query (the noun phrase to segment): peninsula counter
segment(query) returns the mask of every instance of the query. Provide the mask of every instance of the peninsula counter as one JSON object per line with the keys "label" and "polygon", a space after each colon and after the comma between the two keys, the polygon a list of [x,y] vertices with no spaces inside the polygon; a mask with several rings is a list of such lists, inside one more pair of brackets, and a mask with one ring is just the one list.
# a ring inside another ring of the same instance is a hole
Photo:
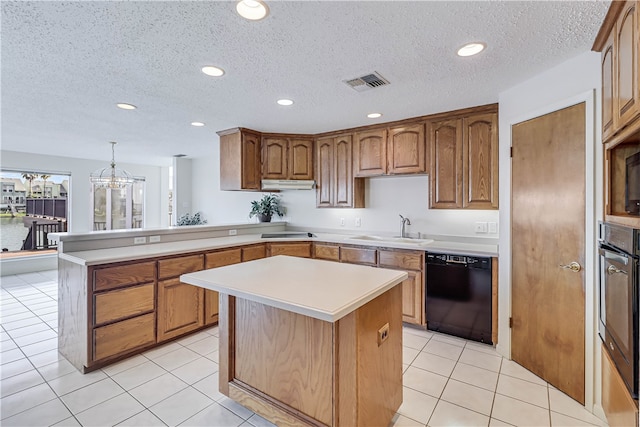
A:
{"label": "peninsula counter", "polygon": [[407,278],[407,272],[286,256],[276,256],[239,264],[191,273],[180,276],[182,282],[219,292],[220,302],[219,325],[219,388],[221,392],[280,426],[387,426],[402,402],[402,287],[397,285]]}

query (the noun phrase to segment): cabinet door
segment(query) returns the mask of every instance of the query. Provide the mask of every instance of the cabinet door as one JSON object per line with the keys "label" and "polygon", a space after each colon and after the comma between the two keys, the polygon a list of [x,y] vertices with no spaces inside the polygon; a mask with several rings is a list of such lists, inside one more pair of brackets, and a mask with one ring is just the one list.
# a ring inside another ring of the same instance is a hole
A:
{"label": "cabinet door", "polygon": [[639,17],[637,1],[627,1],[614,27],[616,36],[614,43],[616,50],[615,57],[617,68],[615,89],[614,110],[617,120],[616,128],[620,129],[633,120],[640,112],[640,95],[638,67],[638,49],[640,28],[637,21]]}
{"label": "cabinet door", "polygon": [[335,261],[339,261],[340,257],[339,256],[339,246],[330,244],[314,243],[314,258]]}
{"label": "cabinet door", "polygon": [[377,249],[359,248],[340,246],[340,261],[345,263],[360,264],[376,266],[377,264]]}
{"label": "cabinet door", "polygon": [[[205,259],[205,269],[220,267],[240,263],[242,250],[239,248],[233,249],[223,250],[206,254]],[[218,322],[219,307],[218,300],[219,302],[218,292],[205,289],[204,292],[204,322],[208,325]]]}
{"label": "cabinet door", "polygon": [[266,245],[264,244],[255,245],[249,246],[242,248],[242,262],[245,262],[253,260],[265,258],[266,256]]}
{"label": "cabinet door", "polygon": [[267,138],[262,139],[263,148],[262,161],[262,177],[265,179],[288,179],[288,141],[284,138]]}
{"label": "cabinet door", "polygon": [[334,138],[325,138],[316,140],[316,207],[333,207],[334,203]]}
{"label": "cabinet door", "polygon": [[387,143],[388,171],[389,174],[417,174],[426,172],[425,160],[425,139],[424,124],[391,128],[389,131],[389,138]]}
{"label": "cabinet door", "polygon": [[463,164],[462,141],[462,119],[432,122],[428,123],[428,135],[431,155],[430,176],[430,208],[462,208],[462,170]]}
{"label": "cabinet door", "polygon": [[199,287],[180,282],[178,278],[161,281],[158,284],[158,309],[157,326],[158,342],[182,335],[199,328],[204,325],[204,289]]}
{"label": "cabinet door", "polygon": [[311,243],[271,243],[269,246],[269,256],[284,255],[294,256],[298,257],[311,258]]}
{"label": "cabinet door", "polygon": [[198,255],[182,256],[160,260],[158,262],[158,279],[165,279],[179,276],[183,274],[189,273],[202,270],[204,265],[204,255]]}
{"label": "cabinet door", "polygon": [[256,133],[243,132],[242,136],[241,175],[242,189],[259,190],[261,187],[261,165],[260,136]]}
{"label": "cabinet door", "polygon": [[290,139],[289,144],[289,160],[288,175],[289,179],[300,180],[309,180],[313,179],[313,140],[305,139]]}
{"label": "cabinet door", "polygon": [[638,410],[637,403],[633,400],[608,353],[603,343],[601,348],[602,354],[602,369],[601,373],[602,387],[602,406],[610,426],[614,427],[621,426],[638,426]]}
{"label": "cabinet door", "polygon": [[602,96],[602,139],[604,144],[609,136],[613,135],[616,129],[614,121],[614,69],[614,47],[615,27],[609,36],[603,49],[601,54]]}
{"label": "cabinet door", "polygon": [[386,129],[375,130],[357,133],[354,148],[354,176],[360,177],[382,175],[387,172],[387,151],[386,147],[387,137],[387,133]]}
{"label": "cabinet door", "polygon": [[96,361],[114,356],[118,356],[137,351],[156,343],[156,339],[154,331],[155,319],[154,312],[97,328],[93,330],[93,361]]}
{"label": "cabinet door", "polygon": [[357,188],[357,194],[354,188],[353,166],[352,139],[352,135],[343,135],[335,138],[335,146],[334,179],[334,192],[335,196],[334,203],[334,207],[364,207],[364,189]]}
{"label": "cabinet door", "polygon": [[463,119],[463,133],[464,137],[463,144],[463,208],[498,209],[498,128],[497,114],[493,113],[467,117]]}
{"label": "cabinet door", "polygon": [[419,325],[423,324],[424,309],[423,278],[422,273],[414,271],[407,271],[409,277],[402,282],[402,307],[403,321],[409,323]]}

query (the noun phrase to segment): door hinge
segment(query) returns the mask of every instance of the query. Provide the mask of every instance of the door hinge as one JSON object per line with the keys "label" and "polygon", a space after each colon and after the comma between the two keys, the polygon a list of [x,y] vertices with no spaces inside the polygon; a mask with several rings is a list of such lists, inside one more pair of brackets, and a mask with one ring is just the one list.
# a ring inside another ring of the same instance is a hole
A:
{"label": "door hinge", "polygon": [[510,156],[512,159],[513,155],[513,147],[510,147]]}
{"label": "door hinge", "polygon": [[513,326],[513,319],[511,316],[509,319],[509,328],[512,328]]}

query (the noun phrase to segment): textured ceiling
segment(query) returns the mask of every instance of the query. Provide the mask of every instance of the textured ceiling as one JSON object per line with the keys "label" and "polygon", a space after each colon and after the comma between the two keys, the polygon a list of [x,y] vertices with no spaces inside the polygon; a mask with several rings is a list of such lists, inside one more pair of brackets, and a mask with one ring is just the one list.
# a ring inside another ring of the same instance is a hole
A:
{"label": "textured ceiling", "polygon": [[[173,155],[180,153],[193,157],[211,154],[216,131],[238,126],[264,131],[316,133],[496,102],[500,92],[567,59],[589,50],[608,8],[609,1],[480,1],[474,2],[324,1],[268,2],[271,12],[263,21],[249,22],[237,16],[233,2],[211,1],[130,1],[23,2],[2,0],[1,53],[1,149],[107,160],[111,155],[108,141],[119,141],[115,159],[126,162],[167,165]],[[341,81],[375,71],[390,81],[390,85],[359,94]],[[489,47],[477,57],[458,58],[454,50],[469,41],[485,41]],[[227,71],[222,78],[207,77],[200,70],[203,65],[218,65]],[[121,101],[139,106],[135,111],[123,111],[114,106]],[[284,97],[296,100],[292,107],[279,106],[274,101]],[[381,119],[366,119],[367,112],[383,112]],[[203,121],[207,126],[198,128],[190,125],[191,121]]]}

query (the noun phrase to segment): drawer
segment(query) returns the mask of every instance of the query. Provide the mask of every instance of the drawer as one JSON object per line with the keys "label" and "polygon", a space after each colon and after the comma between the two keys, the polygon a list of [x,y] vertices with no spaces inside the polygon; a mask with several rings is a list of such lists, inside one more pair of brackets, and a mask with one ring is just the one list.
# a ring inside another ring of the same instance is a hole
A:
{"label": "drawer", "polygon": [[266,258],[266,244],[259,244],[261,245],[250,246],[242,248],[242,261],[244,262],[259,259]]}
{"label": "drawer", "polygon": [[311,256],[311,243],[270,243],[270,256],[283,255],[295,256],[299,257],[310,258]]}
{"label": "drawer", "polygon": [[379,266],[382,267],[398,268],[418,271],[422,271],[424,268],[424,252],[410,251],[400,251],[380,250],[378,255],[379,259]]}
{"label": "drawer", "polygon": [[132,350],[150,345],[155,343],[155,313],[151,313],[94,329],[93,334],[93,360],[96,361],[110,357],[126,353]]}
{"label": "drawer", "polygon": [[205,263],[205,269],[220,267],[233,264],[240,263],[242,258],[242,251],[239,247],[238,249],[224,250],[216,252],[206,254]]}
{"label": "drawer", "polygon": [[149,312],[155,310],[155,294],[154,283],[145,285],[115,290],[94,295],[94,325],[99,327],[99,325]]}
{"label": "drawer", "polygon": [[341,262],[352,263],[356,264],[377,265],[377,250],[375,249],[356,248],[350,247],[340,247],[340,258]]}
{"label": "drawer", "polygon": [[339,246],[335,245],[315,244],[314,247],[314,257],[318,259],[322,259],[335,261],[339,261],[340,255]]}
{"label": "drawer", "polygon": [[162,260],[158,261],[158,278],[162,279],[180,276],[182,274],[184,274],[202,270],[204,266],[204,255],[194,255]]}
{"label": "drawer", "polygon": [[155,279],[155,261],[101,268],[94,270],[94,277],[93,290],[98,291],[111,289],[123,286],[154,281]]}

